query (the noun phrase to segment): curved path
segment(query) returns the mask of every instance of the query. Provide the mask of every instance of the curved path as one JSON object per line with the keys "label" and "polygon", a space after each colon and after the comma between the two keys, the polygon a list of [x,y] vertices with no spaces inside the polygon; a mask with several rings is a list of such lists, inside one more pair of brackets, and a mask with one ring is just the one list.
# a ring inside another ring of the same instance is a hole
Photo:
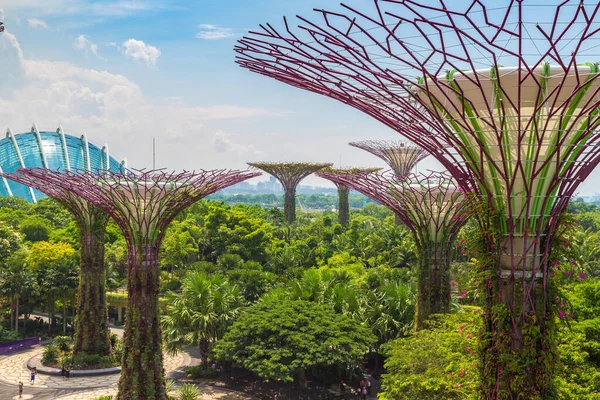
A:
{"label": "curved path", "polygon": [[[24,385],[23,400],[29,399],[40,400],[52,399],[71,400],[88,400],[98,396],[116,394],[119,374],[88,377],[73,377],[66,379],[56,376],[37,374],[34,385],[30,385],[30,372],[27,368],[26,364],[29,359],[43,352],[44,346],[35,346],[29,349],[9,355],[0,357],[0,400],[18,399],[18,384],[20,380]],[[185,377],[185,367],[197,364],[197,360],[187,352],[181,352],[176,356],[164,355],[164,367],[167,378],[176,380]],[[252,399],[245,395],[207,386],[201,386],[202,400],[235,400]]]}

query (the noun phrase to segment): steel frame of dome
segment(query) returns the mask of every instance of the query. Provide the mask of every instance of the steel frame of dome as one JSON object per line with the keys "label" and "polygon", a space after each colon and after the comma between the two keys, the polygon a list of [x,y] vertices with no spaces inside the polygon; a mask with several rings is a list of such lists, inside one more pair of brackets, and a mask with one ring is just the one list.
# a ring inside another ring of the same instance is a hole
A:
{"label": "steel frame of dome", "polygon": [[[112,164],[118,163],[118,169],[122,172],[127,169],[127,160],[124,159],[120,162],[114,159],[111,161],[108,145],[100,147],[90,143],[86,134],[84,133],[80,136],[83,165],[79,166],[73,166],[69,154],[69,147],[67,137],[71,137],[77,140],[77,137],[72,135],[65,135],[63,127],[60,125],[56,131],[60,144],[61,165],[59,168],[67,171],[80,170],[85,170],[90,171],[98,169],[104,170],[110,169]],[[12,148],[18,159],[19,168],[38,167],[51,168],[48,158],[47,150],[42,137],[41,133],[51,133],[49,132],[41,132],[34,123],[30,131],[34,136],[41,163],[41,165],[29,165],[25,160],[21,149],[17,140],[20,134],[14,134],[10,127],[6,130],[6,137],[12,144]],[[99,166],[93,166],[90,154],[90,146],[97,148],[100,154]],[[3,177],[0,184],[9,196],[16,196],[7,179]],[[32,187],[28,187],[29,198],[28,200],[34,203],[38,201],[38,196]],[[0,173],[11,172],[15,171],[5,171],[2,167],[2,160],[0,160]]]}

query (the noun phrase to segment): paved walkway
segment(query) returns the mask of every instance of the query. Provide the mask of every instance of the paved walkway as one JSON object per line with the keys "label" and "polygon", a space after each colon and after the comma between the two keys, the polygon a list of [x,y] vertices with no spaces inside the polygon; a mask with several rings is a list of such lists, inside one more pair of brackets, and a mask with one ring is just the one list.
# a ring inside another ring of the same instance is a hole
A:
{"label": "paved walkway", "polygon": [[[101,376],[85,377],[73,377],[66,379],[60,376],[45,375],[38,373],[33,386],[42,388],[65,389],[86,389],[110,387],[116,387],[118,383],[119,374],[114,374]],[[0,359],[0,381],[10,384],[17,385],[20,380],[26,387],[30,386],[30,372],[26,365],[27,361],[32,357],[40,355],[43,351],[43,346],[35,346],[31,348]],[[185,365],[185,353],[181,352],[175,357],[164,354],[164,367],[168,378],[175,378],[184,373]]]}
{"label": "paved walkway", "polygon": [[[9,356],[0,356],[0,400],[18,399],[18,381],[24,382],[24,390],[22,399],[45,400],[53,399],[60,400],[87,400],[104,395],[116,395],[119,374],[90,377],[72,377],[66,380],[59,376],[51,376],[37,373],[34,385],[30,385],[30,372],[27,368],[26,364],[29,359],[42,353],[45,346],[35,346],[30,349],[15,353]],[[185,376],[185,367],[192,365],[198,365],[198,360],[195,354],[195,348],[188,352],[181,352],[176,356],[164,355],[164,366],[167,379],[179,379]],[[252,399],[252,397],[218,388],[200,385],[202,395],[199,399],[206,400],[245,400]]]}

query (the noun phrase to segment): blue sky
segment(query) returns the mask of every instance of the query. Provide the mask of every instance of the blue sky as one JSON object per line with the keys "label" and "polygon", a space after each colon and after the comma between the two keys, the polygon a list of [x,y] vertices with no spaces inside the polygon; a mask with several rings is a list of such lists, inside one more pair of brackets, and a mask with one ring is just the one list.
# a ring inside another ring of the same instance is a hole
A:
{"label": "blue sky", "polygon": [[[335,8],[339,2],[335,0],[106,0],[102,1],[74,0],[0,0],[0,15],[7,29],[0,39],[0,128],[10,126],[14,132],[28,131],[34,121],[42,130],[54,130],[61,123],[66,132],[78,135],[85,131],[93,142],[100,145],[107,143],[115,157],[128,159],[131,167],[151,167],[151,138],[156,135],[158,147],[157,166],[173,169],[223,168],[244,168],[247,161],[300,161],[331,162],[348,166],[385,166],[378,159],[346,145],[350,141],[368,139],[400,139],[399,135],[371,118],[337,102],[253,74],[234,65],[233,45],[243,34],[265,22],[280,24],[282,16],[309,15],[313,7]],[[440,168],[438,164],[429,157],[420,168]],[[594,184],[585,184],[579,193],[591,194],[595,191]],[[306,183],[330,186],[326,181],[311,177]],[[364,4],[365,0],[354,0],[349,3]]]}

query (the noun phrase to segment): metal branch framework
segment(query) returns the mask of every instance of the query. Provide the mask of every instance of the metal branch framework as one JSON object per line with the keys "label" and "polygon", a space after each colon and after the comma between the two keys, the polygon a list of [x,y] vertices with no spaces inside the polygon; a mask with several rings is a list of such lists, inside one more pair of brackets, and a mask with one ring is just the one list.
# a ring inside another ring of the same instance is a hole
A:
{"label": "metal branch framework", "polygon": [[[554,354],[552,338],[554,297],[549,291],[549,257],[559,218],[573,193],[600,161],[600,92],[598,63],[584,63],[596,59],[600,36],[600,4],[568,0],[542,5],[512,0],[505,5],[485,0],[470,0],[450,5],[448,1],[374,0],[360,10],[343,4],[339,11],[316,10],[315,19],[300,18],[297,30],[285,20],[282,30],[267,24],[240,40],[235,48],[240,66],[300,88],[334,98],[374,117],[429,152],[448,169],[464,189],[480,194],[497,216],[493,222],[496,265],[485,265],[492,283],[487,290],[486,327],[482,365],[482,398],[496,398],[506,392],[511,398],[542,397],[551,392]],[[518,357],[529,346],[537,356],[537,363],[531,367]],[[481,212],[480,225],[487,230],[489,222]],[[535,333],[524,333],[525,326],[536,325]],[[492,314],[505,308],[503,320]]]}
{"label": "metal branch framework", "polygon": [[53,171],[45,169],[23,169],[18,172],[75,194],[101,209],[114,219],[123,232],[128,246],[128,293],[122,369],[117,399],[166,399],[160,328],[158,314],[159,272],[158,257],[160,245],[166,229],[179,212],[206,196],[226,187],[261,174],[256,172],[242,171],[214,170],[195,172],[169,173],[162,170],[144,171],[131,170],[126,173],[103,172],[98,174],[83,171],[79,173]]}
{"label": "metal branch framework", "polygon": [[330,163],[301,163],[289,162],[285,163],[262,162],[256,163],[248,163],[249,166],[266,172],[273,176],[283,185],[284,191],[284,213],[288,223],[294,222],[296,218],[296,201],[295,199],[296,189],[301,180],[315,172],[324,168],[334,165]]}
{"label": "metal branch framework", "polygon": [[424,320],[431,314],[449,312],[450,302],[449,255],[457,234],[470,216],[469,202],[448,173],[410,174],[401,180],[393,174],[385,174],[366,171],[325,170],[318,173],[318,175],[357,191],[382,204],[394,212],[410,230],[414,238],[419,257],[417,314],[415,319],[417,329],[421,328]]}
{"label": "metal branch framework", "polygon": [[[349,213],[349,194],[350,188],[338,181],[331,181],[336,185],[338,192],[338,215],[339,223],[343,226],[347,226],[350,220]],[[342,168],[338,169],[332,168],[328,168],[324,171],[332,174],[345,172],[362,174],[363,173],[372,173],[380,171],[382,168]],[[316,171],[316,175],[325,179],[329,179],[327,174],[323,175],[320,171]]]}
{"label": "metal branch framework", "polygon": [[364,140],[366,141],[352,142],[349,145],[366,151],[384,160],[397,176],[401,179],[411,173],[418,163],[429,155],[425,150],[408,142],[392,140]]}
{"label": "metal branch framework", "polygon": [[104,262],[104,237],[108,216],[102,210],[70,191],[54,185],[49,185],[46,180],[29,175],[27,170],[21,170],[15,173],[1,173],[0,176],[36,189],[57,201],[73,214],[80,229],[81,252],[80,257],[80,273],[78,291],[77,315],[75,321],[75,337],[73,350],[74,355],[83,354],[109,355],[110,346],[110,334],[108,326],[108,317],[106,301],[106,272]]}

